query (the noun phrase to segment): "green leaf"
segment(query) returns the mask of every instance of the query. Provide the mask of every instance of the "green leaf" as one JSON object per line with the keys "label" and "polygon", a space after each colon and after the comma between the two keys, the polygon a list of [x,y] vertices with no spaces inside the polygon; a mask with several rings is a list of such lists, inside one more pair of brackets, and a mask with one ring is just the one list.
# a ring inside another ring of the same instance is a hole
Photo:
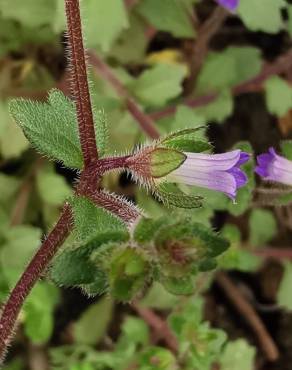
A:
{"label": "green leaf", "polygon": [[277,294],[277,300],[278,304],[285,308],[289,310],[292,310],[292,297],[291,293],[292,273],[292,263],[288,262],[287,261],[284,265],[284,272]]}
{"label": "green leaf", "polygon": [[171,276],[167,276],[161,275],[159,282],[160,280],[160,282],[166,290],[172,294],[177,295],[190,295],[194,293],[196,289],[196,287],[194,277],[190,276],[180,277],[179,278]]}
{"label": "green leaf", "polygon": [[30,260],[40,243],[41,234],[41,230],[32,226],[26,225],[21,225],[8,228],[4,234],[4,243],[1,248],[0,253],[0,260],[5,276],[8,281],[10,286],[14,285],[16,281],[18,276],[23,270],[26,265]]}
{"label": "green leaf", "polygon": [[131,26],[126,30],[122,32],[114,44],[109,53],[110,56],[118,60],[121,64],[136,63],[143,61],[147,45],[147,39],[145,33],[145,28],[139,17],[135,13],[131,13],[129,21]]}
{"label": "green leaf", "polygon": [[79,344],[94,345],[98,344],[103,338],[106,332],[111,319],[113,314],[113,302],[109,297],[105,296],[96,303],[91,306],[84,312],[80,318],[73,326],[73,335],[75,342]]}
{"label": "green leaf", "polygon": [[[171,352],[170,350],[164,348],[158,347],[149,347],[144,350],[141,354],[139,358],[139,370],[174,370],[178,369],[178,368],[175,356]],[[153,363],[153,365],[148,365]]]}
{"label": "green leaf", "polygon": [[282,141],[281,142],[281,149],[283,154],[287,159],[292,160],[292,140],[284,140]]}
{"label": "green leaf", "polygon": [[171,99],[177,97],[181,93],[182,89],[181,83],[186,75],[186,71],[183,66],[172,64],[158,64],[142,73],[129,87],[138,99],[145,105],[156,107],[161,106]]}
{"label": "green leaf", "polygon": [[86,246],[69,251],[65,250],[54,259],[52,266],[50,270],[50,276],[53,281],[60,286],[64,286],[68,287],[73,286],[84,284],[88,284],[94,282],[97,272],[97,268],[95,264],[90,261],[90,248],[86,248]]}
{"label": "green leaf", "polygon": [[208,122],[213,121],[221,123],[233,113],[234,103],[233,98],[229,90],[223,90],[216,98],[215,100],[205,106],[196,109],[196,113],[197,112],[205,117]]}
{"label": "green leaf", "polygon": [[10,18],[16,20],[22,24],[32,27],[35,27],[51,23],[54,16],[56,5],[55,0],[50,0],[49,2],[46,0],[37,0],[39,1],[31,0],[26,0],[25,2],[21,0],[14,0],[13,3],[8,0],[0,0],[0,10],[4,18]]}
{"label": "green leaf", "polygon": [[256,353],[256,349],[248,344],[246,340],[242,339],[237,339],[236,341],[228,342],[225,347],[221,356],[220,361],[221,366],[220,367],[221,370],[254,370],[254,364]]}
{"label": "green leaf", "polygon": [[78,130],[75,111],[73,103],[66,98],[59,90],[51,90],[49,94],[48,103],[42,103],[21,99],[12,100],[9,105],[10,111],[13,117],[23,130],[25,134],[32,144],[41,152],[54,159],[61,160],[67,166],[81,168],[83,163],[78,134]]}
{"label": "green leaf", "polygon": [[[177,130],[189,128],[194,128],[201,127],[207,123],[205,117],[202,115],[198,114],[195,110],[188,107],[187,106],[179,105],[176,110],[175,116],[175,120],[174,120],[171,128],[174,130]],[[196,132],[196,138],[199,139],[205,138],[205,129]]]}
{"label": "green leaf", "polygon": [[108,241],[116,241],[114,240],[124,241],[128,240],[129,236],[126,226],[121,220],[112,214],[105,210],[96,206],[92,202],[85,198],[81,197],[74,197],[70,202],[73,208],[75,230],[76,230],[78,239],[83,243],[93,241],[99,245]]}
{"label": "green leaf", "polygon": [[228,269],[234,269],[245,272],[254,271],[258,268],[261,262],[260,258],[256,256],[247,250],[243,249],[241,245],[241,236],[240,231],[235,225],[231,224],[226,224],[221,231],[221,236],[228,240],[230,243],[230,247],[224,254],[220,256],[218,260],[218,264],[221,268]]}
{"label": "green leaf", "polygon": [[[0,151],[3,158],[8,159],[12,158],[17,157],[24,151],[29,147],[29,143],[23,134],[20,128],[14,122],[9,114],[8,105],[4,103],[0,103],[0,121],[1,119],[0,128]],[[13,137],[13,140],[10,139]]]}
{"label": "green leaf", "polygon": [[292,106],[292,88],[286,81],[279,77],[273,76],[267,81],[266,81],[265,85],[266,101],[269,112],[276,115],[280,117],[284,116],[289,110]]}
{"label": "green leaf", "polygon": [[87,47],[92,48],[99,46],[103,52],[108,52],[122,30],[128,27],[128,21],[125,6],[122,0],[85,0],[83,3],[83,17],[85,20],[84,24],[85,36]]}
{"label": "green leaf", "polygon": [[58,206],[62,205],[64,201],[72,195],[72,190],[64,178],[51,170],[49,171],[45,169],[37,172],[37,188],[42,201],[50,205]]}
{"label": "green leaf", "polygon": [[133,298],[143,287],[147,279],[150,266],[146,258],[142,252],[134,248],[129,247],[122,250],[117,250],[112,257],[109,266],[109,282],[111,294],[117,299],[123,301],[127,301]]}
{"label": "green leaf", "polygon": [[[199,94],[203,94],[207,93],[211,91],[220,91],[225,88],[230,87],[236,79],[236,61],[232,56],[227,54],[223,52],[224,53],[209,53],[209,54],[201,70],[197,80],[196,89]],[[220,73],[217,72],[220,71]]]}
{"label": "green leaf", "polygon": [[147,218],[143,217],[136,226],[134,232],[133,236],[134,240],[138,242],[140,244],[149,243],[153,238],[159,227],[165,223],[165,218],[163,217],[157,219]]}
{"label": "green leaf", "polygon": [[283,23],[281,13],[281,9],[285,7],[286,3],[282,0],[257,0],[256,2],[253,0],[240,0],[237,12],[246,26],[248,28],[253,31],[261,31],[269,33],[276,33],[280,31],[283,27]]}
{"label": "green leaf", "polygon": [[277,224],[274,216],[272,212],[268,210],[260,209],[254,209],[251,213],[249,220],[250,234],[250,242],[252,246],[262,246],[273,238],[277,233]]}
{"label": "green leaf", "polygon": [[122,332],[123,340],[127,340],[128,343],[132,343],[139,344],[143,345],[148,343],[149,341],[150,334],[148,325],[143,320],[133,316],[129,316],[122,325],[122,329],[121,327]]}
{"label": "green leaf", "polygon": [[156,282],[154,282],[149,290],[145,296],[140,302],[140,304],[144,307],[148,307],[154,309],[164,310],[173,308],[176,303],[177,303],[178,299],[175,295],[171,294],[167,291],[165,289],[160,283]]}
{"label": "green leaf", "polygon": [[195,35],[195,31],[191,21],[191,18],[187,11],[187,8],[183,2],[179,0],[143,0],[137,8],[138,12],[152,25],[157,29],[163,31],[170,32],[173,36],[185,38],[193,38]]}
{"label": "green leaf", "polygon": [[158,178],[163,177],[174,171],[176,169],[185,161],[187,155],[177,150],[157,147],[150,152],[150,173],[153,178]]}
{"label": "green leaf", "polygon": [[208,54],[206,61],[203,66],[198,78],[198,81],[196,87],[197,91],[201,94],[207,93],[211,91],[216,91],[220,92],[221,90],[243,82],[257,75],[261,69],[261,54],[259,49],[252,47],[229,47],[218,53],[212,52]]}
{"label": "green leaf", "polygon": [[292,5],[287,4],[288,16],[288,21],[287,25],[288,31],[290,35],[291,38],[292,36]]}
{"label": "green leaf", "polygon": [[155,189],[154,194],[158,199],[168,206],[172,206],[187,209],[198,208],[202,206],[203,197],[199,196],[188,195],[184,193],[174,184],[166,182],[163,182]]}
{"label": "green leaf", "polygon": [[53,330],[54,324],[54,314],[53,310],[58,301],[58,292],[57,288],[45,282],[39,282],[33,289],[27,300],[24,307],[25,323],[25,332],[32,342],[37,344],[41,344],[47,342],[50,338]]}

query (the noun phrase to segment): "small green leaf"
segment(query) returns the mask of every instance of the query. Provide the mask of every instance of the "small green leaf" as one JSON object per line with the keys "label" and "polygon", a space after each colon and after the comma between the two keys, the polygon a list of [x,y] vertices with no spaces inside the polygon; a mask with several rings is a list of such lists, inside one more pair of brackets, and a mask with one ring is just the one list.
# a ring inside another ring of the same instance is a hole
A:
{"label": "small green leaf", "polygon": [[149,266],[148,262],[143,254],[137,250],[129,247],[123,250],[118,251],[113,255],[110,263],[109,278],[110,290],[114,297],[122,301],[126,301],[132,299],[139,291],[144,286],[149,270]]}
{"label": "small green leaf", "polygon": [[178,278],[170,276],[164,276],[162,275],[159,281],[163,285],[166,290],[172,294],[177,295],[190,295],[194,293],[196,289],[196,287],[194,277],[190,276],[180,277]]}
{"label": "small green leaf", "polygon": [[146,218],[142,218],[139,222],[135,228],[133,236],[135,241],[136,241],[140,244],[149,243],[153,238],[159,227],[165,223],[165,219],[166,218],[162,217],[157,219]]}
{"label": "small green leaf", "polygon": [[130,89],[141,102],[146,105],[155,107],[162,106],[171,99],[177,97],[181,93],[182,89],[181,83],[186,75],[186,71],[183,66],[172,64],[158,64],[142,73],[134,82],[129,85]]}
{"label": "small green leaf", "polygon": [[147,344],[149,341],[150,334],[148,325],[143,320],[133,316],[128,316],[130,317],[127,317],[121,328],[122,332],[123,340],[127,340],[128,343],[142,344]]}
{"label": "small green leaf", "polygon": [[220,359],[220,370],[250,370],[254,369],[254,364],[256,352],[256,349],[247,343],[247,341],[243,339],[237,339],[236,341],[228,342],[225,347],[223,351],[222,355]]}
{"label": "small green leaf", "polygon": [[43,202],[52,205],[58,206],[62,205],[65,200],[72,195],[72,190],[63,177],[52,171],[54,170],[49,171],[44,169],[45,170],[38,171],[37,176],[37,186],[39,194]]}
{"label": "small green leaf", "polygon": [[[174,370],[178,369],[178,368],[175,356],[171,352],[170,350],[164,348],[158,347],[149,347],[144,350],[141,354],[139,358],[139,370]],[[148,365],[152,363],[154,364],[151,367]]]}
{"label": "small green leaf", "polygon": [[251,213],[249,221],[250,233],[250,242],[252,246],[262,246],[269,241],[276,235],[277,231],[277,224],[274,216],[272,212],[268,210],[260,209],[254,209]]}
{"label": "small green leaf", "polygon": [[10,286],[12,286],[16,283],[18,275],[21,273],[33,255],[40,243],[41,235],[41,230],[35,227],[27,225],[18,225],[5,230],[4,236],[4,242],[1,247],[0,254],[0,260],[5,276],[8,281]]}
{"label": "small green leaf", "polygon": [[32,342],[36,344],[41,344],[47,342],[50,338],[53,331],[54,323],[54,309],[59,299],[59,293],[56,287],[45,282],[39,282],[33,289],[29,296],[27,301],[24,306],[25,328],[25,332]]}
{"label": "small green leaf", "polygon": [[291,293],[292,275],[292,263],[288,262],[287,261],[284,265],[284,272],[277,294],[277,300],[278,304],[289,310],[292,310],[292,297]]}
{"label": "small green leaf", "polygon": [[273,76],[265,83],[266,101],[269,112],[278,116],[281,117],[287,113],[292,107],[292,88],[286,81],[279,77]]}
{"label": "small green leaf", "polygon": [[186,155],[178,150],[163,148],[158,147],[151,151],[150,156],[150,169],[152,177],[157,178],[163,177],[174,171],[176,169],[185,161]]}
{"label": "small green leaf", "polygon": [[91,306],[84,312],[80,318],[73,326],[73,335],[76,343],[81,344],[92,345],[96,345],[101,341],[104,336],[106,332],[111,319],[112,319],[113,309],[114,305],[112,300],[109,297],[105,296],[96,303]]}
{"label": "small green leaf", "polygon": [[283,154],[287,159],[292,160],[292,140],[283,140],[281,143],[281,149]]}
{"label": "small green leaf", "polygon": [[240,0],[238,8],[238,13],[244,23],[250,30],[255,31],[261,31],[269,33],[277,33],[284,27],[281,14],[281,9],[285,7],[286,3],[282,0],[257,0],[256,2],[253,0]]}
{"label": "small green leaf", "polygon": [[234,106],[234,103],[233,98],[229,90],[226,89],[221,92],[220,93],[216,99],[205,106],[196,109],[196,113],[197,112],[205,117],[207,121],[215,121],[220,123],[222,122],[232,114]]}
{"label": "small green leaf", "polygon": [[52,280],[56,283],[61,286],[66,286],[66,287],[84,284],[88,284],[94,282],[97,268],[94,263],[90,261],[89,257],[89,249],[84,246],[69,251],[65,250],[54,259],[52,266],[50,270],[50,276]]}
{"label": "small green leaf", "polygon": [[99,243],[99,245],[108,241],[112,241],[117,240],[124,241],[128,240],[129,236],[126,226],[121,220],[112,214],[105,210],[96,206],[92,202],[85,198],[81,197],[75,197],[70,201],[73,208],[75,230],[76,230],[78,239],[83,243],[92,242]]}
{"label": "small green leaf", "polygon": [[27,0],[24,2],[21,0],[14,0],[13,3],[8,0],[0,0],[0,10],[4,18],[10,18],[16,20],[22,24],[32,27],[40,26],[51,23],[54,16],[56,5],[55,0],[51,0],[49,3],[47,0],[37,0],[39,1],[31,0]]}
{"label": "small green leaf", "polygon": [[122,30],[128,27],[128,23],[127,14],[123,0],[85,0],[83,6],[83,16],[86,21],[84,22],[85,36],[87,47],[92,48],[99,46],[103,52],[108,52]]}
{"label": "small green leaf", "polygon": [[189,107],[182,105],[178,105],[177,110],[176,108],[175,118],[172,124],[172,129],[175,130],[190,128],[202,127],[202,130],[198,131],[196,134],[196,139],[200,139],[205,138],[205,132],[207,127],[206,125],[204,130],[203,126],[207,123],[204,116],[199,114],[193,109]]}
{"label": "small green leaf", "polygon": [[52,90],[49,94],[48,103],[42,103],[21,99],[12,100],[9,105],[10,111],[13,117],[23,130],[25,135],[36,148],[38,150],[44,154],[54,159],[63,161],[66,166],[82,168],[82,157],[78,135],[77,123],[75,109],[73,103],[66,98],[59,90]]}
{"label": "small green leaf", "polygon": [[191,38],[195,36],[195,31],[191,21],[191,18],[187,11],[187,7],[179,0],[143,0],[139,5],[137,9],[140,14],[146,18],[149,23],[153,25],[157,29],[163,31],[169,32],[173,34],[173,36],[185,38]]}

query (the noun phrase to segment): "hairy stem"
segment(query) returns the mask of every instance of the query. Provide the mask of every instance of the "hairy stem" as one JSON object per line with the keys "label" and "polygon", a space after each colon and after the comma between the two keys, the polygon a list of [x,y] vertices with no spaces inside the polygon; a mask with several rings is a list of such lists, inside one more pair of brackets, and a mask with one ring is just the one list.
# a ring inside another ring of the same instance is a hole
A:
{"label": "hairy stem", "polygon": [[24,301],[41,275],[45,270],[55,254],[58,248],[64,241],[68,235],[72,227],[72,215],[70,206],[65,204],[63,211],[59,220],[51,232],[47,237],[29,264],[12,291],[3,309],[0,321],[0,358],[3,359],[11,339],[17,318]]}
{"label": "hairy stem", "polygon": [[77,113],[81,146],[84,160],[85,167],[89,165],[91,162],[96,161],[98,157],[96,145],[93,116],[90,97],[87,77],[87,73],[84,48],[83,44],[81,20],[80,15],[79,0],[65,0],[65,4],[67,20],[69,48],[70,52],[71,82],[71,93],[75,101]]}
{"label": "hairy stem", "polygon": [[141,110],[139,106],[133,98],[129,94],[127,90],[115,75],[107,64],[93,52],[89,52],[89,61],[92,66],[96,72],[114,88],[117,93],[121,98],[125,99],[127,109],[134,118],[138,123],[143,131],[152,139],[157,139],[160,135],[157,129],[153,120]]}

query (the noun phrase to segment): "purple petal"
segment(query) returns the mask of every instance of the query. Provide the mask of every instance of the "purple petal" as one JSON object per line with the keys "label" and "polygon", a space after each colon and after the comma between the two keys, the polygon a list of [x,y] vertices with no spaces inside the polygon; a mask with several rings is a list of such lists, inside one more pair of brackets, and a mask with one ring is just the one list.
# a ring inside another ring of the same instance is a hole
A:
{"label": "purple petal", "polygon": [[239,4],[239,0],[217,0],[218,4],[219,4],[229,10],[232,11],[236,10],[236,8],[237,8]]}
{"label": "purple petal", "polygon": [[240,155],[240,157],[237,163],[236,162],[236,166],[238,166],[238,167],[243,164],[247,162],[250,158],[250,154],[246,152],[241,152]]}
{"label": "purple petal", "polygon": [[178,174],[176,169],[173,174],[173,177],[176,182],[185,183],[183,184],[208,188],[209,189],[219,191],[224,193],[233,199],[236,195],[236,190],[237,188],[235,176],[234,176],[226,171],[196,171],[192,173]]}
{"label": "purple petal", "polygon": [[186,152],[187,158],[184,164],[184,168],[187,168],[192,171],[199,170],[207,167],[211,170],[226,170],[230,169],[234,166],[239,162],[240,158],[241,150],[235,150],[229,152],[217,154],[213,154],[193,153]]}
{"label": "purple petal", "polygon": [[235,167],[230,170],[227,171],[234,176],[236,183],[237,188],[243,187],[246,183],[247,183],[248,179],[246,175],[240,168],[236,167]]}
{"label": "purple petal", "polygon": [[254,171],[265,180],[269,180],[289,185],[292,185],[292,161],[289,160],[277,154],[273,148],[270,148],[268,153],[261,154],[257,158],[257,165]]}

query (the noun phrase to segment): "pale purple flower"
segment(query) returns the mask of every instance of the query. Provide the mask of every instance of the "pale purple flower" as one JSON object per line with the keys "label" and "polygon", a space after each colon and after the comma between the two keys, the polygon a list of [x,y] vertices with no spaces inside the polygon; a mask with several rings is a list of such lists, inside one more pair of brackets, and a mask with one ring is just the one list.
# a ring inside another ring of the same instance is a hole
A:
{"label": "pale purple flower", "polygon": [[181,166],[170,174],[169,177],[176,182],[202,187],[222,192],[232,199],[235,200],[237,189],[245,185],[247,181],[247,177],[240,167],[243,164],[249,159],[249,154],[240,150],[235,150],[230,152],[219,154],[185,153],[187,157]]}
{"label": "pale purple flower", "polygon": [[257,156],[257,165],[254,171],[265,180],[273,181],[281,183],[288,185],[292,185],[292,161],[289,160],[277,154],[273,148],[270,148],[268,152]]}
{"label": "pale purple flower", "polygon": [[219,4],[227,9],[231,11],[235,11],[237,8],[239,4],[239,0],[216,0],[218,3]]}

